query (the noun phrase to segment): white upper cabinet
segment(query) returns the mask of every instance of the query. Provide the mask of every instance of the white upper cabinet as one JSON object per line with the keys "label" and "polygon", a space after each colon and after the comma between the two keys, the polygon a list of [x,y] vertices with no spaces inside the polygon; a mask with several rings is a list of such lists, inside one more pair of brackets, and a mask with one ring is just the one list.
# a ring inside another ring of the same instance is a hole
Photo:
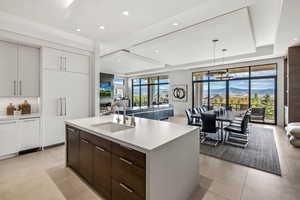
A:
{"label": "white upper cabinet", "polygon": [[87,56],[77,54],[73,54],[69,53],[65,56],[64,60],[65,62],[66,71],[71,72],[73,72],[87,74],[89,73],[89,57]]}
{"label": "white upper cabinet", "polygon": [[19,96],[27,96],[25,97],[32,96],[39,96],[40,87],[39,80],[40,75],[39,64],[40,63],[39,59],[40,57],[39,53],[39,49],[24,46],[20,46],[19,49],[19,75],[18,90]]}
{"label": "white upper cabinet", "polygon": [[0,96],[3,97],[21,96],[28,97],[32,97],[39,96],[39,82],[40,72],[39,68],[40,64],[39,59],[39,49],[35,48],[22,46],[10,43],[0,41]]}
{"label": "white upper cabinet", "polygon": [[18,61],[17,57],[18,55],[18,46],[13,44],[0,41],[0,96],[3,97],[16,96],[17,94],[17,84],[18,79],[17,75],[18,65]]}
{"label": "white upper cabinet", "polygon": [[81,55],[58,50],[50,48],[44,48],[43,51],[43,68],[46,69],[61,71],[65,71],[70,72],[88,74],[89,72],[89,56]]}
{"label": "white upper cabinet", "polygon": [[63,52],[55,49],[49,48],[44,48],[43,51],[43,68],[45,69],[49,69],[53,70],[62,71],[63,69],[63,60],[64,56]]}

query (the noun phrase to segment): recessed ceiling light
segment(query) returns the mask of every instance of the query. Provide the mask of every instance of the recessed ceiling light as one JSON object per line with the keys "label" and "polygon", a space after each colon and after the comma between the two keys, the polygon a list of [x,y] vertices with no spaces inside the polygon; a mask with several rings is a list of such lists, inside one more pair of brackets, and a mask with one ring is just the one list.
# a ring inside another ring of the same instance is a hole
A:
{"label": "recessed ceiling light", "polygon": [[76,31],[79,32],[82,30],[78,28],[77,27]]}
{"label": "recessed ceiling light", "polygon": [[123,11],[123,15],[128,16],[129,14],[129,12],[127,11]]}
{"label": "recessed ceiling light", "polygon": [[99,26],[99,29],[104,30],[106,28],[103,26]]}
{"label": "recessed ceiling light", "polygon": [[176,26],[180,25],[179,24],[178,22],[175,22],[171,25]]}
{"label": "recessed ceiling light", "polygon": [[298,41],[299,39],[300,38],[296,37],[295,36],[294,41]]}
{"label": "recessed ceiling light", "polygon": [[159,50],[156,50],[153,52],[158,53],[159,53]]}

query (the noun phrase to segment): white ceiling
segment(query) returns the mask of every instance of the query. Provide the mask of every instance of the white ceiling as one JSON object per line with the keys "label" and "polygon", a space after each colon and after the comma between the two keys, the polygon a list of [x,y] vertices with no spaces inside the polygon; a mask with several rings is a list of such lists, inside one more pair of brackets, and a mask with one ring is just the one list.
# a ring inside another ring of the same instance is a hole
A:
{"label": "white ceiling", "polygon": [[164,67],[164,64],[158,62],[154,60],[147,58],[123,51],[118,51],[120,52],[110,55],[106,56],[101,59],[101,71],[106,73],[119,74],[126,74],[134,71],[153,70],[158,69]]}
{"label": "white ceiling", "polygon": [[250,15],[253,26],[256,42],[256,46],[263,46],[267,45],[274,44],[279,23],[281,8],[282,0],[259,0],[253,4],[249,7]]}
{"label": "white ceiling", "polygon": [[[211,39],[220,38],[217,51],[217,57],[221,57],[220,48],[227,48],[226,57],[234,57],[240,55],[254,55],[258,47],[269,45],[274,45],[277,53],[282,53],[291,45],[299,43],[295,38],[300,36],[299,12],[300,4],[299,0],[125,0],[16,0],[0,0],[0,11],[34,22],[51,26],[63,31],[84,37],[101,43],[101,56],[119,49],[129,49],[133,52],[158,61],[154,62],[123,52],[105,57],[102,63],[101,69],[115,73],[130,73],[138,71],[155,69],[165,65],[183,65],[187,63],[199,62],[212,59],[212,48]],[[195,24],[200,24],[192,28],[182,31],[176,32],[177,30],[185,28]],[[129,11],[129,16],[125,16],[121,13],[125,10]],[[116,64],[114,60],[122,60],[122,64]],[[134,45],[148,40],[151,40],[138,46]],[[178,22],[179,26],[173,26],[173,22]],[[99,29],[100,25],[105,26],[104,30]],[[76,28],[80,28],[81,32],[76,32]],[[159,49],[159,53],[154,52]],[[168,34],[175,31],[174,34]]]}
{"label": "white ceiling", "polygon": [[254,38],[252,31],[248,10],[245,8],[235,12],[207,21],[195,26],[169,35],[146,43],[130,49],[132,52],[160,61],[169,65],[177,65],[185,63],[200,61],[209,59],[213,59],[213,45],[212,40],[216,38],[220,40],[219,41],[216,46],[216,58],[223,57],[222,49],[224,48],[229,49],[224,56],[233,56],[255,52],[256,47]]}
{"label": "white ceiling", "polygon": [[300,1],[298,0],[285,0],[283,3],[280,21],[275,44],[275,53],[279,54],[286,53],[288,47],[296,45],[300,45]]}
{"label": "white ceiling", "polygon": [[[0,10],[32,20],[41,23],[51,25],[69,32],[75,32],[76,27],[81,29],[80,34],[90,38],[99,39],[104,42],[119,39],[137,31],[143,29],[164,19],[172,16],[184,11],[184,10],[192,8],[198,4],[208,0],[178,0],[174,2],[174,0],[89,0],[8,0],[0,0]],[[129,16],[125,16],[121,13],[126,10],[129,11]],[[101,25],[105,26],[105,30],[100,30],[99,27]]]}

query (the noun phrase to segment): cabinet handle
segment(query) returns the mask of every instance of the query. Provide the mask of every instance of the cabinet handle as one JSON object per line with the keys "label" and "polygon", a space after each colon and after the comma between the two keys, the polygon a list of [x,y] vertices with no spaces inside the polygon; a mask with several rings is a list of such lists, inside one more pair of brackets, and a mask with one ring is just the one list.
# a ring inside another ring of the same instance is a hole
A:
{"label": "cabinet handle", "polygon": [[62,56],[60,56],[59,59],[59,63],[60,71],[62,71]]}
{"label": "cabinet handle", "polygon": [[66,96],[64,99],[64,116],[68,115],[67,114],[67,107],[66,103],[67,105]]}
{"label": "cabinet handle", "polygon": [[87,144],[89,144],[89,142],[83,139],[81,139],[81,141]]}
{"label": "cabinet handle", "polygon": [[131,151],[132,149],[126,146],[119,144],[121,147],[126,148],[126,149]]}
{"label": "cabinet handle", "polygon": [[104,149],[97,146],[96,145],[96,149],[100,151],[105,152],[105,150]]}
{"label": "cabinet handle", "polygon": [[67,71],[67,57],[64,57],[64,62],[65,60],[64,65],[64,71]]}
{"label": "cabinet handle", "polygon": [[14,96],[18,95],[16,93],[16,80],[13,81],[14,87]]}
{"label": "cabinet handle", "polygon": [[121,183],[120,182],[120,186],[124,189],[130,193],[133,193],[133,190],[126,186],[125,184]]}
{"label": "cabinet handle", "polygon": [[62,109],[63,111],[62,99],[63,98],[59,98],[60,100],[60,116],[63,116],[63,112]]}
{"label": "cabinet handle", "polygon": [[133,165],[133,163],[121,157],[119,159],[124,162],[130,165]]}
{"label": "cabinet handle", "polygon": [[19,91],[19,95],[22,96],[22,81],[19,81],[19,88],[20,86]]}

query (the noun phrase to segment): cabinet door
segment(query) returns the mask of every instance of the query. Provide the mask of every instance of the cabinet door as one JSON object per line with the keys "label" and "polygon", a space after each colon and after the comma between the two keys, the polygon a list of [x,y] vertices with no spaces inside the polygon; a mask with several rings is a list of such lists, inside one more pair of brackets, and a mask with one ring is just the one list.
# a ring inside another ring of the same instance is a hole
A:
{"label": "cabinet door", "polygon": [[79,163],[80,167],[79,172],[83,178],[84,177],[91,185],[93,182],[93,161],[94,145],[92,144],[88,141],[82,138],[80,138],[80,150]]}
{"label": "cabinet door", "polygon": [[96,146],[95,145],[94,154],[94,185],[97,191],[101,194],[107,199],[111,199],[111,153],[100,147]]}
{"label": "cabinet door", "polygon": [[43,56],[43,60],[42,65],[44,69],[49,69],[54,70],[61,71],[63,67],[63,56],[64,58],[63,52],[55,49],[49,48],[43,48],[42,52]]}
{"label": "cabinet door", "polygon": [[21,146],[21,150],[26,150],[36,148],[41,146],[40,143],[40,120],[38,119],[28,119],[20,121],[20,128]]}
{"label": "cabinet door", "polygon": [[68,81],[65,83],[66,89],[65,96],[66,104],[63,105],[64,109],[64,112],[66,112],[67,118],[70,119],[84,118],[89,116],[89,102],[90,98],[89,81],[89,76],[85,74],[76,73],[72,73],[66,72],[65,75],[65,79]]}
{"label": "cabinet door", "polygon": [[79,170],[79,142],[80,138],[79,137],[79,131],[71,127],[68,127],[68,125],[66,129],[67,133],[67,165],[77,171]]}
{"label": "cabinet door", "polygon": [[89,72],[89,56],[82,55],[71,53],[67,53],[65,57],[64,58],[64,64],[66,68],[66,71],[79,73],[88,74]]}
{"label": "cabinet door", "polygon": [[39,49],[35,48],[27,47],[23,46],[19,46],[19,58],[18,83],[18,95],[20,96],[35,97],[39,96],[39,79],[40,75],[39,64]]}
{"label": "cabinet door", "polygon": [[66,120],[66,116],[63,115],[64,106],[62,104],[60,98],[68,94],[67,93],[65,86],[68,81],[65,77],[65,72],[54,71],[50,70],[43,70],[43,102],[42,106],[43,114],[43,119],[42,126],[43,124],[44,145],[47,146],[65,142],[65,127],[64,120]]}
{"label": "cabinet door", "polygon": [[10,121],[8,122],[0,122],[0,156],[3,156],[16,153],[19,151],[20,143],[19,130],[18,123],[17,125],[16,121]]}
{"label": "cabinet door", "polygon": [[18,55],[18,46],[16,45],[0,41],[0,96],[3,97],[16,96],[17,94],[17,79]]}

